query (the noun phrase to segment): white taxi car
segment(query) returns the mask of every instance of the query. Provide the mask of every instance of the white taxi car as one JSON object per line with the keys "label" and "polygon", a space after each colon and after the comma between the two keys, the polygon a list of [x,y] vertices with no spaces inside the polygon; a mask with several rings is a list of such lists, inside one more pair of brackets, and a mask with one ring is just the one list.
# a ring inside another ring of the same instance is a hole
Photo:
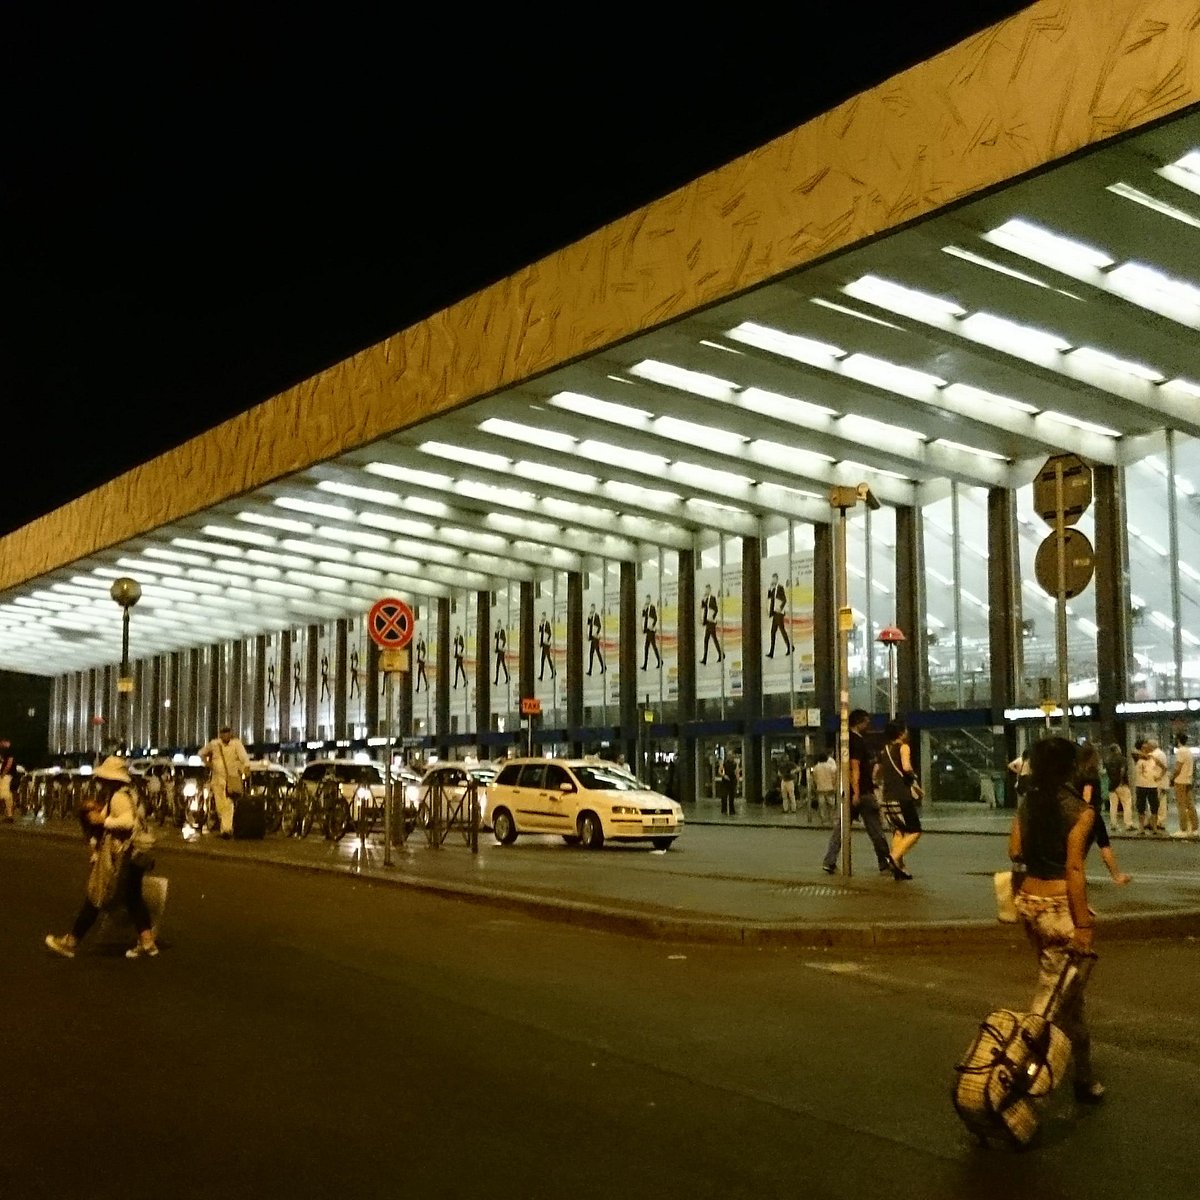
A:
{"label": "white taxi car", "polygon": [[650,842],[656,849],[667,850],[683,830],[684,814],[680,804],[653,790],[617,764],[594,758],[568,759],[522,758],[508,760],[489,789],[489,810],[494,835],[500,844],[511,844],[520,833],[559,834],[569,843],[596,850],[606,842]]}
{"label": "white taxi car", "polygon": [[[491,827],[489,808],[489,791],[498,774],[496,765],[488,762],[478,763],[451,761],[436,764],[428,768],[421,780],[417,797],[422,821],[427,823],[431,790],[437,785],[443,789],[448,809],[453,810],[463,803],[469,779],[476,783],[481,827],[487,829]],[[460,819],[466,818],[460,813]]]}

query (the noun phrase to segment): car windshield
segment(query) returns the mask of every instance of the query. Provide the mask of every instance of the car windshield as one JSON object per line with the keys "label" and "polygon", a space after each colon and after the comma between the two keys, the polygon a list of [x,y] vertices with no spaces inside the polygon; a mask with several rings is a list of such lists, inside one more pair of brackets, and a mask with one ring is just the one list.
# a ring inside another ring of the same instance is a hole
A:
{"label": "car windshield", "polygon": [[572,769],[582,787],[587,790],[606,790],[629,791],[645,790],[645,785],[630,774],[619,768],[602,764],[575,766]]}

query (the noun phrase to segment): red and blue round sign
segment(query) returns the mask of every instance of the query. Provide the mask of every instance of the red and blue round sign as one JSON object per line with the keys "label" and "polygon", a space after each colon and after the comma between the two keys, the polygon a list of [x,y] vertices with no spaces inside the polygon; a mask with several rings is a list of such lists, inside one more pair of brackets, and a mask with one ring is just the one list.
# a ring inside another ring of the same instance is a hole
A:
{"label": "red and blue round sign", "polygon": [[380,649],[399,649],[407,646],[413,636],[415,621],[413,610],[404,600],[393,597],[385,597],[374,604],[368,614],[367,624],[370,637]]}

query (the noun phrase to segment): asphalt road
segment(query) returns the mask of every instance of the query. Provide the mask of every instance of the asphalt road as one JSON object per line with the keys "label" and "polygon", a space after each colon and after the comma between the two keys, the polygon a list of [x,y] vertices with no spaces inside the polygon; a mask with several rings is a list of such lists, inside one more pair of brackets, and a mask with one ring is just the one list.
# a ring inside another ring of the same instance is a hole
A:
{"label": "asphalt road", "polygon": [[1052,1109],[1041,1146],[1021,1155],[976,1149],[948,1104],[954,1062],[989,1007],[1023,1005],[1032,979],[1032,958],[1022,949],[842,952],[685,945],[635,939],[349,879],[211,859],[174,859],[160,958],[127,962],[119,930],[97,938],[71,962],[48,954],[41,938],[70,925],[86,867],[78,844],[17,837],[0,840],[0,992],[5,1001],[0,1055],[6,1114],[0,1122],[0,1195],[6,1200],[195,1197],[512,1197],[789,1197],[1058,1198],[1196,1195],[1194,1141],[1200,1102],[1200,962],[1195,941],[1103,944],[1090,996],[1097,1063],[1111,1091],[1104,1107],[1078,1115],[1065,1097]]}

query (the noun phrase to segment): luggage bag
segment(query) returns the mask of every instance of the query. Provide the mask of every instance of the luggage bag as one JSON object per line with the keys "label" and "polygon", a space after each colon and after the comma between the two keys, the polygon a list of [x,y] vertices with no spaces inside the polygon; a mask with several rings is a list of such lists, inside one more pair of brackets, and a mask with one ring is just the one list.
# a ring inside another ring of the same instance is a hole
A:
{"label": "luggage bag", "polygon": [[235,839],[261,839],[265,837],[266,825],[265,801],[262,797],[242,795],[235,800],[233,818],[233,835]]}
{"label": "luggage bag", "polygon": [[952,1099],[957,1115],[983,1145],[997,1144],[1016,1149],[1027,1147],[1038,1133],[1045,1104],[1068,1070],[1072,1049],[1067,1035],[1054,1023],[1057,1016],[1085,984],[1096,955],[1070,955],[1051,994],[1040,1012],[1020,1013],[1003,1009],[990,1012],[981,1024],[974,1040],[957,1064]]}

